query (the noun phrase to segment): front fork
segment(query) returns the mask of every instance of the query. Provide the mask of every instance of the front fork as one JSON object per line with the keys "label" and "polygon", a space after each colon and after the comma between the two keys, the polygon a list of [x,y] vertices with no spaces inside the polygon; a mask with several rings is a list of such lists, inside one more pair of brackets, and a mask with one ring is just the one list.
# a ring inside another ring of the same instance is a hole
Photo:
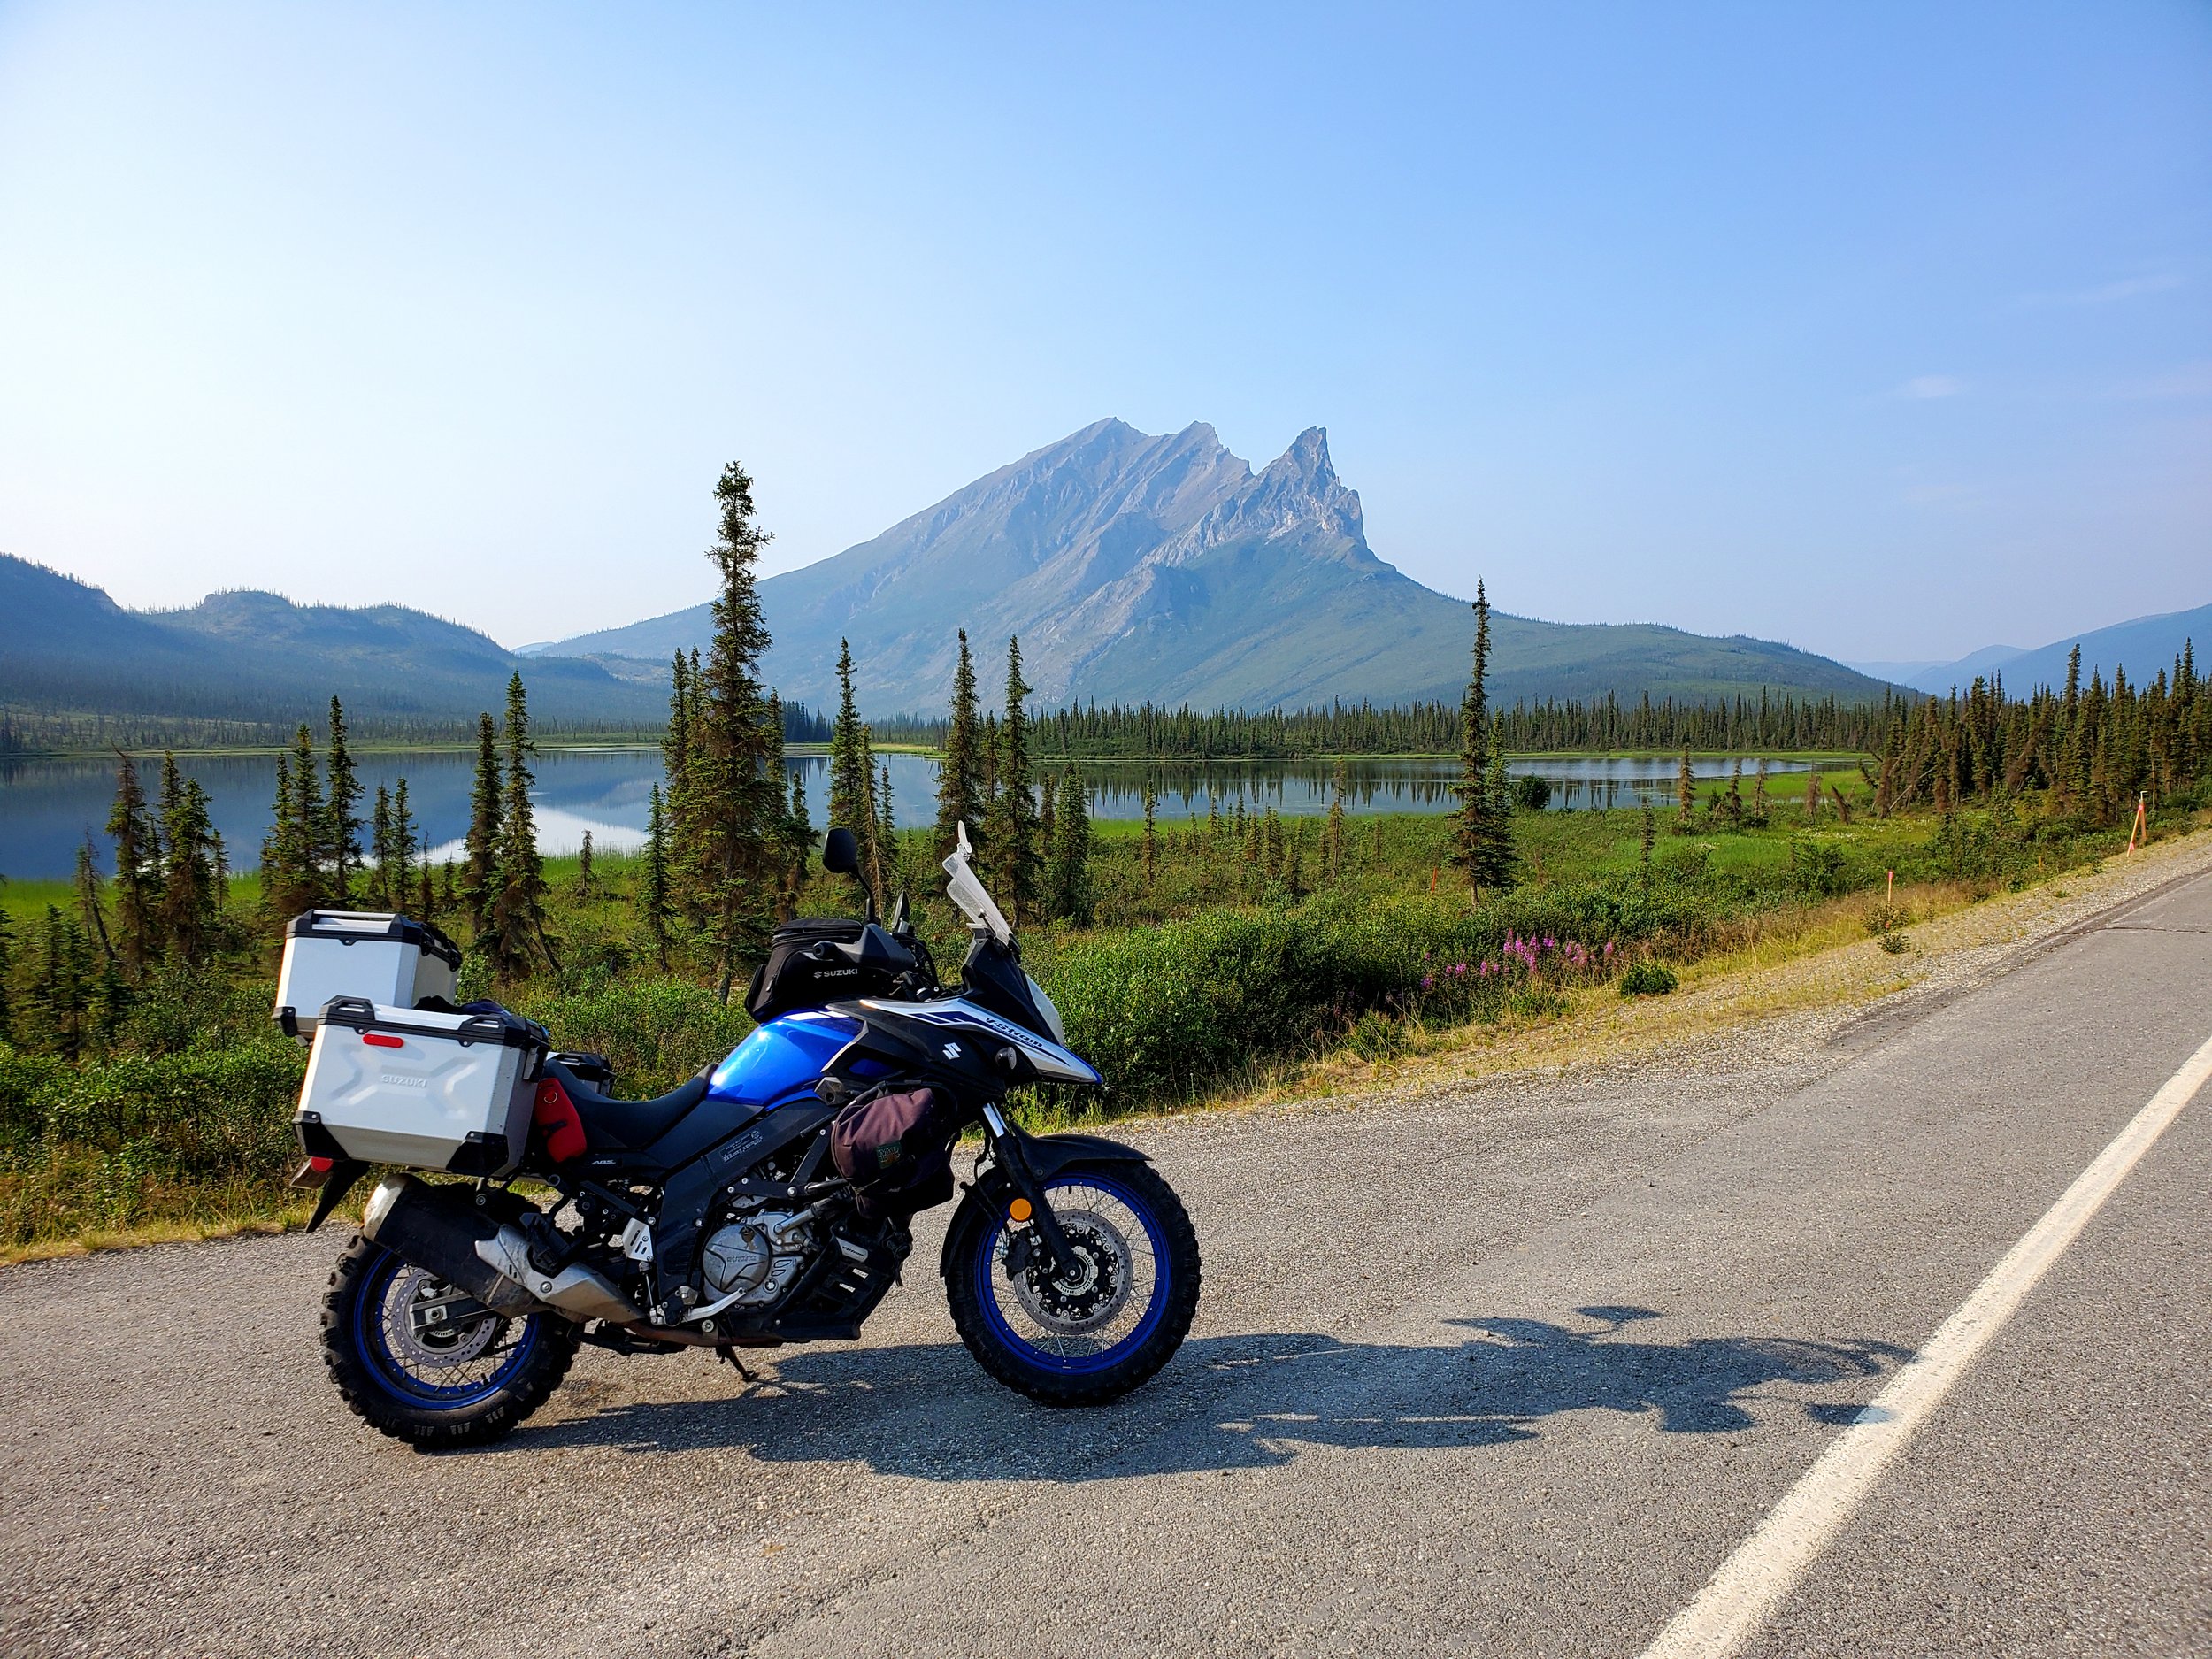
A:
{"label": "front fork", "polygon": [[[982,1114],[990,1155],[1018,1197],[1029,1205],[1033,1237],[1041,1241],[1056,1271],[1055,1278],[1073,1280],[1082,1271],[1065,1234],[1047,1198],[1043,1183],[1037,1179],[1023,1150],[1024,1134],[1006,1120],[995,1104],[985,1104]],[[1009,1240],[1008,1267],[1010,1273],[1018,1274],[1026,1267],[1030,1239],[1017,1232]]]}

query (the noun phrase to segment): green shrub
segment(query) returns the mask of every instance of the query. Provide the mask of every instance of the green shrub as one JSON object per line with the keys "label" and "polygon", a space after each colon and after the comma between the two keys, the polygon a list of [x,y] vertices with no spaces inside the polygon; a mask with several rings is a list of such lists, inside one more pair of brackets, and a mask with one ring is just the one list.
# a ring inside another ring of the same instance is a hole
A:
{"label": "green shrub", "polygon": [[0,1050],[0,1121],[6,1141],[0,1151],[0,1243],[19,1244],[38,1238],[129,1225],[157,1210],[172,1215],[266,1201],[289,1170],[296,1151],[290,1125],[303,1069],[305,1053],[270,1033],[252,1041],[177,1055],[131,1056],[77,1065]]}
{"label": "green shrub", "polygon": [[1666,995],[1678,987],[1678,979],[1673,971],[1659,962],[1646,960],[1632,964],[1621,976],[1618,983],[1621,996]]}
{"label": "green shrub", "polygon": [[[1476,912],[1446,894],[1377,900],[1331,894],[1298,909],[1218,910],[1152,928],[1092,936],[1067,945],[1041,976],[1065,1018],[1071,1046],[1098,1066],[1119,1095],[1138,1100],[1183,1097],[1262,1059],[1316,1052],[1371,1012],[1393,1021],[1413,1013],[1436,1023],[1493,1014],[1531,977],[1594,979],[1607,972],[1604,943],[1618,933],[1626,901],[1608,890],[1562,887],[1511,894]],[[1539,965],[1529,969],[1508,947],[1518,944]]]}
{"label": "green shrub", "polygon": [[516,996],[508,1005],[544,1025],[561,1048],[603,1053],[615,1067],[617,1093],[634,1098],[655,1094],[677,1087],[703,1065],[719,1060],[756,1028],[735,995],[727,1005],[718,1002],[712,989],[677,979],[620,980],[589,980],[566,992],[550,989]]}
{"label": "green shrub", "polygon": [[1813,896],[1834,896],[1849,890],[1854,886],[1842,849],[1827,841],[1809,841],[1798,843],[1794,854],[1794,871],[1799,891]]}
{"label": "green shrub", "polygon": [[1548,780],[1540,776],[1531,774],[1517,776],[1511,780],[1510,789],[1515,807],[1527,810],[1541,810],[1548,805],[1554,789]]}

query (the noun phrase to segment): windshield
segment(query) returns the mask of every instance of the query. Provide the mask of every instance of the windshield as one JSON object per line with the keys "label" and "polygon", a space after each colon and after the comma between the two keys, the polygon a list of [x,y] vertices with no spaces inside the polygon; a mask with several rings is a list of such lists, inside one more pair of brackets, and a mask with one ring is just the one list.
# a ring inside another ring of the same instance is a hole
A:
{"label": "windshield", "polygon": [[956,849],[941,865],[948,876],[947,895],[973,927],[985,929],[1002,944],[1012,944],[1013,930],[969,864],[972,852],[964,820],[958,822]]}

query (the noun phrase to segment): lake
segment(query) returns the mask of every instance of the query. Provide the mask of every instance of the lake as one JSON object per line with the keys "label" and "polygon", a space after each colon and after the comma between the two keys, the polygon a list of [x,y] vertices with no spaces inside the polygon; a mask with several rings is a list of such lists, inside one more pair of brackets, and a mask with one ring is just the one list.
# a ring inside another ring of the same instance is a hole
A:
{"label": "lake", "polygon": [[[1241,798],[1249,810],[1311,817],[1327,812],[1338,763],[1331,761],[1227,761],[1210,764],[1084,763],[1094,817],[1139,818],[1148,774],[1157,790],[1162,821],[1203,818],[1215,799],[1226,815]],[[65,878],[88,831],[107,869],[109,844],[104,827],[115,787],[113,762],[72,760],[0,761],[0,873],[21,879]],[[549,855],[573,854],[588,830],[599,851],[634,851],[645,839],[650,787],[663,777],[657,747],[546,748],[537,756],[534,800],[541,849]],[[456,854],[467,824],[474,755],[458,750],[365,752],[356,757],[365,789],[364,819],[376,787],[407,778],[411,808],[438,857]],[[1672,803],[1676,763],[1669,759],[1535,757],[1510,764],[1514,773],[1543,776],[1554,784],[1554,810]],[[203,786],[235,869],[253,868],[269,825],[277,757],[257,755],[180,757],[179,768]],[[1358,758],[1344,762],[1348,810],[1364,812],[1445,811],[1455,806],[1455,761],[1439,758]],[[935,763],[918,755],[894,754],[881,757],[890,771],[895,820],[904,827],[934,820]],[[819,753],[790,756],[787,767],[804,777],[812,819],[818,829],[827,815],[827,760]],[[1705,757],[1692,764],[1700,778],[1726,776],[1733,760]],[[158,787],[159,761],[139,763],[149,795]],[[1803,761],[1770,759],[1770,772],[1803,772]]]}

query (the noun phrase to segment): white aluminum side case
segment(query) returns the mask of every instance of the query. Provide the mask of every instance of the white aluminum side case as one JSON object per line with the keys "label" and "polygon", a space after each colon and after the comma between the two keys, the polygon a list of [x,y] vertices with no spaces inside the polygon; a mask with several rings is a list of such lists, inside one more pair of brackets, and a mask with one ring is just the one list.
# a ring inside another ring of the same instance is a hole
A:
{"label": "white aluminum side case", "polygon": [[510,1173],[521,1162],[531,1127],[534,1091],[548,1046],[541,1028],[512,1015],[445,1013],[342,999],[329,1002],[316,1030],[295,1127],[309,1156],[336,1156],[411,1168],[494,1178]]}
{"label": "white aluminum side case", "polygon": [[296,918],[288,925],[275,1005],[277,1020],[302,1035],[311,1033],[326,1003],[336,997],[359,998],[378,1005],[411,1008],[431,997],[454,1000],[460,949],[436,927],[397,914],[314,910]]}

